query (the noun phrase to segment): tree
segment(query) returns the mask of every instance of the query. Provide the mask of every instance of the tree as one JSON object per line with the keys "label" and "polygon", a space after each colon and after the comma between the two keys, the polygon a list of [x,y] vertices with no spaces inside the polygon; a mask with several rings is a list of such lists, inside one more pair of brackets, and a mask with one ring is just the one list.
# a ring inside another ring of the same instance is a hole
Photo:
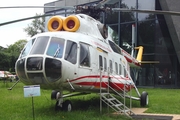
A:
{"label": "tree", "polygon": [[20,53],[24,46],[27,42],[26,40],[20,40],[18,41],[13,44],[9,46],[0,54],[0,56],[3,56],[0,58],[4,58],[2,62],[1,60],[0,66],[3,68],[7,68],[5,69],[12,71],[10,70],[14,71],[15,63],[18,58]]}
{"label": "tree", "polygon": [[19,55],[21,52],[21,51],[27,42],[27,40],[19,40],[13,44],[7,47],[9,48],[5,49],[7,50],[5,51],[14,55],[19,56]]}
{"label": "tree", "polygon": [[3,51],[0,51],[0,59],[1,57],[0,64],[0,70],[8,70],[8,69],[10,65],[10,54]]}
{"label": "tree", "polygon": [[[45,25],[44,27],[45,21],[45,17],[41,17],[39,18],[40,17],[36,18],[31,22],[33,23],[29,24],[28,23],[28,27],[24,28],[24,31],[31,37],[39,33],[41,33],[45,31]],[[36,14],[36,16],[40,16],[42,14]]]}

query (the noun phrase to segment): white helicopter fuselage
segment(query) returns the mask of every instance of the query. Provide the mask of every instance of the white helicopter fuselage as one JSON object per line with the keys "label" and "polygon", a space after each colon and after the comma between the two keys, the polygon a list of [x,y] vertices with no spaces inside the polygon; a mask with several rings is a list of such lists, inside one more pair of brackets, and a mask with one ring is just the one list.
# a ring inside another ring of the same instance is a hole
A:
{"label": "white helicopter fuselage", "polygon": [[16,72],[21,81],[29,85],[40,84],[42,88],[62,90],[85,91],[96,91],[100,89],[100,87],[104,90],[108,88],[108,84],[116,90],[121,91],[125,88],[127,92],[128,91],[135,86],[130,76],[130,69],[129,64],[139,66],[138,61],[132,57],[126,52],[120,48],[112,41],[112,37],[109,35],[105,39],[98,28],[99,22],[90,17],[86,15],[81,14],[76,16],[80,22],[79,29],[75,32],[67,31],[63,24],[65,30],[61,31],[49,32],[42,33],[35,36],[30,40],[25,47],[16,63]]}
{"label": "white helicopter fuselage", "polygon": [[[69,61],[63,60],[63,66],[62,73],[64,77],[62,78],[63,80],[61,84],[63,84],[63,87],[67,87],[69,89],[81,90],[85,90],[90,91],[99,90],[100,86],[100,80],[102,80],[102,88],[106,89],[107,87],[106,83],[111,82],[122,88],[124,84],[131,85],[133,86],[133,82],[126,76],[128,76],[125,69],[127,69],[129,73],[129,66],[124,56],[118,54],[112,51],[108,43],[99,40],[92,37],[91,37],[77,33],[72,33],[72,35],[68,33],[61,33],[64,34],[64,38],[67,40],[72,40],[78,44],[77,59],[77,63],[75,64],[70,63]],[[80,55],[81,50],[79,44],[80,43],[81,43],[89,45],[89,51],[90,55],[89,66],[80,65]],[[102,58],[102,67],[100,64],[100,55]],[[112,63],[112,68],[110,68],[110,60]],[[70,35],[70,36],[66,37],[65,38],[66,34]],[[115,70],[116,68],[114,67],[117,67],[117,71]],[[118,69],[122,69],[118,71]]]}

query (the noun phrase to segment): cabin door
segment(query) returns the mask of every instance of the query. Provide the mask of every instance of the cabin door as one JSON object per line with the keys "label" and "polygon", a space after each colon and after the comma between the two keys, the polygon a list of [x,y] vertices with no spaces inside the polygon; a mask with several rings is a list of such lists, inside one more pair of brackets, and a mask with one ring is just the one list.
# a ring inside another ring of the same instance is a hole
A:
{"label": "cabin door", "polygon": [[91,53],[90,49],[91,51],[91,46],[87,44],[83,43],[80,43],[80,46],[79,59],[78,75],[78,81],[77,79],[78,85],[80,85],[84,88],[90,88],[92,85],[91,70],[92,70],[91,65]]}
{"label": "cabin door", "polygon": [[71,80],[76,78],[77,76],[77,72],[78,72],[77,70],[78,66],[77,62],[78,64],[77,60],[78,61],[77,57],[78,55],[77,56],[78,51],[78,47],[77,43],[73,41],[67,40],[66,47],[65,55],[64,59],[67,61],[66,64],[65,72],[67,75],[67,79]]}

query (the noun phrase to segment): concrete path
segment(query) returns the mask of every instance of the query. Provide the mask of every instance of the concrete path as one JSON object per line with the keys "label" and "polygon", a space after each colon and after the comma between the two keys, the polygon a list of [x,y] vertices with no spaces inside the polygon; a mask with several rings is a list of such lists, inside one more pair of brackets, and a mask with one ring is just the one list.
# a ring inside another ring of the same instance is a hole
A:
{"label": "concrete path", "polygon": [[172,120],[180,120],[180,114],[157,114],[147,113],[143,113],[148,109],[146,108],[132,108],[131,110],[137,115],[151,115],[164,116],[173,116]]}

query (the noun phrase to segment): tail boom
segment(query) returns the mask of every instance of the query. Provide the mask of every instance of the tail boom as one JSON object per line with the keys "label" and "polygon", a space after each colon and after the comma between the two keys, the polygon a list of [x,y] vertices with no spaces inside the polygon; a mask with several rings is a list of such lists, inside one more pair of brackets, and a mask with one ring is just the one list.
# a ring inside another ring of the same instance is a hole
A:
{"label": "tail boom", "polygon": [[139,68],[141,65],[143,50],[143,46],[138,46],[140,47],[135,47],[136,50],[138,50],[137,57],[135,58],[124,50],[122,48],[122,53],[123,55],[126,59],[131,67],[135,67]]}

